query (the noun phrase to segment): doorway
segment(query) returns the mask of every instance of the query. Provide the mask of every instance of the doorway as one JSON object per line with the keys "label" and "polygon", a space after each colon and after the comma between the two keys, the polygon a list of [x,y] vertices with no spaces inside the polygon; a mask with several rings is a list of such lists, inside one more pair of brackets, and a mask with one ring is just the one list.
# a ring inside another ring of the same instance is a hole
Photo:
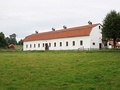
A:
{"label": "doorway", "polygon": [[47,43],[45,43],[45,50],[49,50],[49,47]]}
{"label": "doorway", "polygon": [[102,43],[99,43],[99,49],[102,49]]}

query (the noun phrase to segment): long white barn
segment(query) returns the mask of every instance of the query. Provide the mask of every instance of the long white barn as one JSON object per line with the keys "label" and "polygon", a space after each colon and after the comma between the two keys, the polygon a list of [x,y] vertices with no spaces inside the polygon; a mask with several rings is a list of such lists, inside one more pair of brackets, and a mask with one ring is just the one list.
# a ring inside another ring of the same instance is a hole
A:
{"label": "long white barn", "polygon": [[101,25],[99,24],[88,24],[90,25],[81,26],[70,28],[63,27],[65,28],[60,30],[55,30],[53,29],[52,31],[41,33],[37,33],[30,35],[26,37],[25,38],[23,44],[23,49],[24,51],[29,50],[68,50],[87,49],[87,50],[90,49],[101,49],[102,47],[102,42]]}

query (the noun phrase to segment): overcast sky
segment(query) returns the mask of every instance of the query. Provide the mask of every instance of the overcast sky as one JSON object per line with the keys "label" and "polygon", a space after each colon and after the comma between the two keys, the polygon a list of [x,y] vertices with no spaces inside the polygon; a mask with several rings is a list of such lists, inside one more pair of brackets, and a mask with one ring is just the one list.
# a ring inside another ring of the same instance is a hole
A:
{"label": "overcast sky", "polygon": [[112,10],[117,10],[115,11],[120,12],[120,0],[0,0],[0,32],[2,32],[7,36],[8,36],[14,33],[17,35],[17,40],[23,39],[27,36],[33,33],[35,33],[35,31],[41,32],[46,31],[50,31],[52,27],[56,29],[57,30],[62,29],[62,26],[65,25],[69,28],[69,27],[73,27],[77,26],[86,25],[89,20],[93,22],[94,23],[102,23],[103,19],[105,18],[106,14]]}

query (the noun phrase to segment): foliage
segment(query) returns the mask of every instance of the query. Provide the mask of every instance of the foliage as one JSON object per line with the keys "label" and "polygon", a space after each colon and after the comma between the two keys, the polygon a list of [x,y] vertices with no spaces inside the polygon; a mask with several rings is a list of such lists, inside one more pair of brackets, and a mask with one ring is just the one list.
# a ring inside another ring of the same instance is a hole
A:
{"label": "foliage", "polygon": [[78,51],[33,51],[31,52],[0,52],[0,90],[120,90],[120,55],[119,51],[114,52],[108,51],[82,51],[84,52]]}
{"label": "foliage", "polygon": [[115,48],[117,39],[119,39],[120,35],[120,13],[118,13],[114,10],[111,11],[111,12],[107,14],[103,22],[103,26],[102,31],[103,37],[107,38],[105,39],[109,39],[113,40],[114,44],[114,48]]}
{"label": "foliage", "polygon": [[7,46],[7,42],[6,42],[4,33],[2,32],[0,32],[0,48],[3,48]]}
{"label": "foliage", "polygon": [[17,43],[16,38],[16,34],[14,33],[12,34],[8,37],[6,37],[6,40],[8,44],[12,44],[16,45]]}
{"label": "foliage", "polygon": [[19,42],[18,40],[18,45],[23,45],[23,41],[22,38]]}

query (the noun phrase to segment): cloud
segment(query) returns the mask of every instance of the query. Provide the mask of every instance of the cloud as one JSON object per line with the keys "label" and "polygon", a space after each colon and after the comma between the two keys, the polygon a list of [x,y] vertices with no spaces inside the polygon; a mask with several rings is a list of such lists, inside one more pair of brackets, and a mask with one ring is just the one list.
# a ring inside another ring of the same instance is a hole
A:
{"label": "cloud", "polygon": [[102,23],[103,20],[105,16],[109,11],[114,9],[118,11],[120,11],[119,6],[120,1],[118,0],[109,0],[111,1],[105,0],[64,0],[0,0],[0,31],[4,32],[6,35],[7,36],[8,36],[13,33],[15,33],[17,34],[17,38],[22,39],[26,37],[26,36],[35,32],[36,30],[40,32],[45,31],[49,31],[53,27],[57,29],[61,29],[63,25],[70,27],[78,26],[86,24],[90,20],[94,23]]}

